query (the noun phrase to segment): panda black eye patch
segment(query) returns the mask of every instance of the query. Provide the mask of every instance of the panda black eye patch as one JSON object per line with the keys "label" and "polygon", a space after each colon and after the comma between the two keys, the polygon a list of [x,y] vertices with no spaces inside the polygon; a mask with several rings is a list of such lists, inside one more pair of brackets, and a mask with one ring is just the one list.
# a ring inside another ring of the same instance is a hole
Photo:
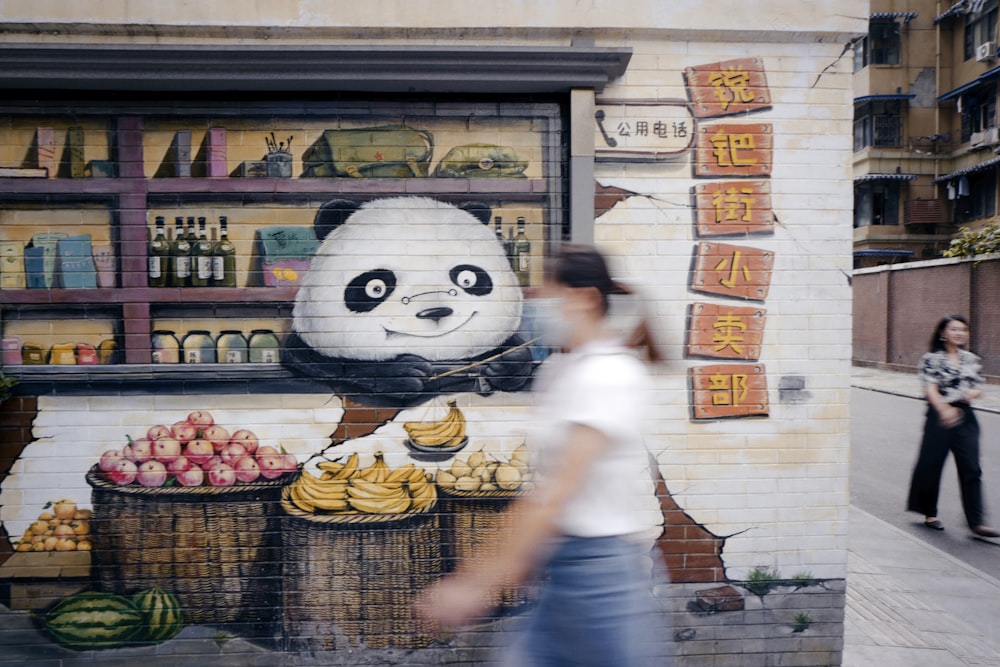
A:
{"label": "panda black eye patch", "polygon": [[360,274],[350,281],[345,289],[344,296],[345,304],[350,311],[359,313],[371,311],[386,300],[394,292],[396,285],[396,276],[392,271],[385,269],[377,269]]}
{"label": "panda black eye patch", "polygon": [[483,269],[474,265],[464,264],[455,266],[451,269],[449,275],[452,282],[467,293],[476,296],[483,296],[491,293],[493,288],[493,283],[488,273]]}

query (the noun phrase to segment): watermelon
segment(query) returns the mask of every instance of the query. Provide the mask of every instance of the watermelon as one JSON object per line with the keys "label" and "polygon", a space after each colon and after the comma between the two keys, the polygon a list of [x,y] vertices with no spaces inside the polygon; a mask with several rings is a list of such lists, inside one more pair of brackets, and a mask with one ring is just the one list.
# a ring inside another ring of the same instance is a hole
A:
{"label": "watermelon", "polygon": [[167,640],[178,634],[183,627],[183,615],[178,599],[172,594],[157,587],[135,593],[131,598],[131,602],[143,615],[143,626],[139,638],[145,641],[159,643]]}
{"label": "watermelon", "polygon": [[66,647],[78,650],[106,649],[121,645],[135,638],[143,623],[143,615],[128,598],[110,593],[92,592],[82,592],[63,599],[47,613],[45,623],[46,629],[58,643]]}

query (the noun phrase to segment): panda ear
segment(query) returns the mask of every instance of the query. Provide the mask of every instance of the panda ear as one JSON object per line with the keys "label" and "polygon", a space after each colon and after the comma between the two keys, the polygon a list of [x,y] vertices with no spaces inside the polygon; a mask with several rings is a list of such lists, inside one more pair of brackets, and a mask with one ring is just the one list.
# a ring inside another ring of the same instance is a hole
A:
{"label": "panda ear", "polygon": [[318,210],[314,219],[314,229],[317,239],[321,241],[330,233],[343,224],[355,212],[360,208],[360,203],[354,201],[337,199],[324,203]]}
{"label": "panda ear", "polygon": [[468,212],[484,224],[489,224],[492,216],[492,210],[490,206],[482,202],[469,201],[458,204],[457,208]]}

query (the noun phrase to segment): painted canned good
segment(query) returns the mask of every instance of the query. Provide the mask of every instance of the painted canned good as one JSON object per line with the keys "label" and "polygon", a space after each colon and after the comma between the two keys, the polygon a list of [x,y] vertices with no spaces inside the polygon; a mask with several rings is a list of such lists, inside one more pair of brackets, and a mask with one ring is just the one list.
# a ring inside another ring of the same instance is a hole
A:
{"label": "painted canned good", "polygon": [[241,331],[230,330],[226,330],[221,332],[217,342],[218,360],[219,363],[247,363],[248,353],[247,341]]}
{"label": "painted canned good", "polygon": [[94,365],[98,364],[98,355],[96,347],[88,343],[77,343],[75,347],[76,357],[76,363],[82,365]]}
{"label": "painted canned good", "polygon": [[46,355],[45,350],[39,345],[28,343],[24,343],[21,348],[22,356],[22,363],[25,365],[37,365],[44,364]]}
{"label": "painted canned good", "polygon": [[116,340],[106,339],[100,342],[97,348],[98,362],[100,364],[116,364],[118,360],[118,348]]}
{"label": "painted canned good", "polygon": [[22,351],[20,338],[14,337],[2,338],[2,365],[18,365],[22,364]]}
{"label": "painted canned good", "polygon": [[252,363],[278,363],[280,360],[280,347],[279,342],[274,333],[270,330],[258,329],[260,330],[253,330],[249,342],[249,361]]}
{"label": "painted canned good", "polygon": [[203,330],[193,330],[184,337],[182,344],[183,363],[216,363],[216,346],[209,331]]}
{"label": "painted canned good", "polygon": [[50,359],[49,363],[55,365],[77,365],[76,350],[76,343],[60,343],[52,346],[50,353]]}

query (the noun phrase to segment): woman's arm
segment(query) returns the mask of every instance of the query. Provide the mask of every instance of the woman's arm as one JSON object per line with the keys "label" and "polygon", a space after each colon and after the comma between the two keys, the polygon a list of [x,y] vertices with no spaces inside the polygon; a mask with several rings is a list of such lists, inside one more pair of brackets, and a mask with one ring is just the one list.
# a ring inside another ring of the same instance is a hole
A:
{"label": "woman's arm", "polygon": [[493,549],[483,549],[492,556],[464,561],[454,573],[425,590],[417,604],[420,615],[443,628],[457,627],[488,611],[490,594],[505,585],[523,582],[545,557],[545,549],[550,539],[557,534],[556,521],[565,505],[581,487],[588,472],[598,461],[609,445],[608,439],[602,432],[588,426],[574,425],[568,434],[569,444],[562,451],[562,464],[546,482],[546,486],[515,502],[506,510],[509,520]]}
{"label": "woman's arm", "polygon": [[951,428],[957,425],[961,422],[963,415],[963,411],[959,408],[944,401],[940,393],[936,384],[929,383],[925,385],[925,394],[929,403],[938,413],[941,424],[946,428]]}

